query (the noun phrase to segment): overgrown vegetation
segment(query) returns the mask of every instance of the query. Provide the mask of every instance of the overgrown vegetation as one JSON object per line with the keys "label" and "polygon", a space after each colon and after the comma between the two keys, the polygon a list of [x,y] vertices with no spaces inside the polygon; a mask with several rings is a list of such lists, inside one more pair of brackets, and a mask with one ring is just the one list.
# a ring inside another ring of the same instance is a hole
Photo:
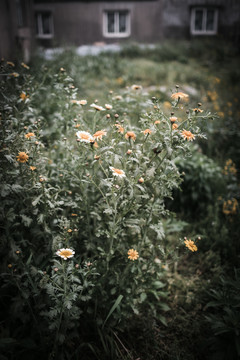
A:
{"label": "overgrown vegetation", "polygon": [[234,95],[239,93],[238,70],[234,66],[239,56],[233,47],[194,42],[173,44],[167,43],[152,49],[142,49],[137,46],[125,46],[120,54],[78,57],[72,48],[48,61],[36,57],[30,67],[20,62],[1,61],[1,254],[2,258],[1,269],[1,359],[117,359],[238,359],[240,355],[239,320],[239,177],[239,119],[238,98]]}

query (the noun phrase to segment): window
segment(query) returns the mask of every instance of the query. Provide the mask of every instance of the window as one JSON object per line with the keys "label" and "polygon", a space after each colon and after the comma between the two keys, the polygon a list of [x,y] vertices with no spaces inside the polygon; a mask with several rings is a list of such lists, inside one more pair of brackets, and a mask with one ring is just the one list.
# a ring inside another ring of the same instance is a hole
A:
{"label": "window", "polygon": [[105,13],[104,11],[103,24],[103,35],[106,37],[126,37],[130,35],[130,16],[128,11],[106,11]]}
{"label": "window", "polygon": [[52,13],[48,11],[43,11],[41,12],[37,12],[35,17],[36,23],[36,34],[38,38],[52,38],[53,36],[53,22]]}
{"label": "window", "polygon": [[193,10],[192,8],[191,19],[191,33],[197,35],[209,35],[213,35],[217,33],[217,18],[218,14],[216,9],[206,8],[194,8]]}

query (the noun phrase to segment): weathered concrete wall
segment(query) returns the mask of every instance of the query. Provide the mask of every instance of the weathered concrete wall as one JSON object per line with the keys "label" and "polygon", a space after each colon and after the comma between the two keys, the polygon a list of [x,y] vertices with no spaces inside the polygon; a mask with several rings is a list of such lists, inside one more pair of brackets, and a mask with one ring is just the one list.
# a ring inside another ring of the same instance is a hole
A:
{"label": "weathered concrete wall", "polygon": [[[162,26],[161,17],[162,15],[161,0],[153,1],[129,1],[123,2],[119,1],[93,2],[74,2],[70,1],[66,2],[44,3],[37,3],[34,10],[47,10],[52,11],[54,26],[54,38],[51,40],[40,40],[40,43],[57,46],[65,43],[66,44],[78,45],[89,44],[96,42],[104,42],[109,43],[129,40],[143,42],[152,42],[159,41],[162,37]],[[114,37],[103,37],[103,13],[107,10],[127,10],[130,12],[131,24],[131,32],[129,37],[120,38]]]}
{"label": "weathered concrete wall", "polygon": [[0,32],[1,36],[0,47],[0,58],[4,57],[4,58],[8,59],[12,58],[16,44],[15,38],[16,34],[16,25],[13,20],[14,12],[14,5],[12,0],[4,0],[0,1]]}
{"label": "weathered concrete wall", "polygon": [[191,37],[190,30],[191,9],[194,7],[210,7],[218,9],[218,30],[217,35],[220,37],[231,38],[234,40],[239,39],[240,15],[240,0],[163,0],[163,23],[162,25],[164,38],[183,38],[187,39]]}
{"label": "weathered concrete wall", "polygon": [[20,55],[25,62],[29,62],[31,50],[32,49],[34,40],[33,31],[33,7],[32,0],[22,0],[23,22],[21,26],[18,25],[17,8],[15,0],[0,0],[0,32],[1,36],[0,45],[0,57],[3,57],[7,59],[13,59],[19,55]]}

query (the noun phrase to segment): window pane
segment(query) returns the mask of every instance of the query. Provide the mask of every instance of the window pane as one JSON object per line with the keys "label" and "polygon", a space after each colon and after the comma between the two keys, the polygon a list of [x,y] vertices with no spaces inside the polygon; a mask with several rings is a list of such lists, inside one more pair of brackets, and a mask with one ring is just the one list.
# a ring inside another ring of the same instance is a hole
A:
{"label": "window pane", "polygon": [[208,31],[214,30],[214,10],[208,10],[207,13],[206,29]]}
{"label": "window pane", "polygon": [[119,14],[119,32],[122,33],[126,32],[127,30],[127,14],[124,12],[125,13],[121,12]]}
{"label": "window pane", "polygon": [[107,25],[108,33],[114,33],[114,12],[108,12],[107,15]]}
{"label": "window pane", "polygon": [[48,35],[46,34],[51,34],[50,15],[49,13],[42,13],[42,26],[43,34]]}
{"label": "window pane", "polygon": [[195,13],[195,24],[194,28],[197,32],[198,29],[198,31],[203,30],[203,10],[196,10]]}

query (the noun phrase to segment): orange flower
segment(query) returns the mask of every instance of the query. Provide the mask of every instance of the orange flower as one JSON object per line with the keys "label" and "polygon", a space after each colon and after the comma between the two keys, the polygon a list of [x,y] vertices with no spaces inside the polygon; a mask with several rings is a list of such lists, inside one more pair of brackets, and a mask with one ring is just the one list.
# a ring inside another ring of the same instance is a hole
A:
{"label": "orange flower", "polygon": [[200,113],[198,112],[202,113],[204,111],[199,108],[194,108],[193,111],[197,113]]}
{"label": "orange flower", "polygon": [[98,131],[93,135],[94,139],[98,140],[102,140],[103,135],[104,136],[106,136],[107,132],[105,130],[101,130],[99,131]]}
{"label": "orange flower", "polygon": [[34,166],[30,166],[30,170],[32,171],[36,170],[36,167]]}
{"label": "orange flower", "polygon": [[15,64],[13,62],[9,61],[7,61],[7,64],[13,67],[15,67]]}
{"label": "orange flower", "polygon": [[187,238],[184,242],[186,247],[193,252],[198,250],[197,246],[195,245],[194,241],[190,240],[187,240]]}
{"label": "orange flower", "polygon": [[17,157],[17,161],[21,162],[22,163],[26,163],[28,160],[29,156],[24,152],[19,152]]}
{"label": "orange flower", "polygon": [[172,116],[171,118],[170,116],[170,121],[173,123],[177,121],[178,118],[174,116]]}
{"label": "orange flower", "polygon": [[178,126],[175,122],[172,126],[173,131],[174,130],[177,130]]}
{"label": "orange flower", "polygon": [[86,105],[87,104],[87,100],[71,100],[72,105],[73,104],[82,105]]}
{"label": "orange flower", "polygon": [[16,72],[14,72],[10,74],[11,76],[15,77],[19,77],[19,74]]}
{"label": "orange flower", "polygon": [[30,95],[26,95],[23,91],[20,95],[20,99],[21,97],[22,101],[25,101],[29,96]]}
{"label": "orange flower", "polygon": [[22,62],[21,64],[24,68],[29,69],[30,69],[30,67],[24,63]]}
{"label": "orange flower", "polygon": [[114,125],[118,128],[118,132],[123,134],[124,133],[124,129],[120,124],[116,124]]}
{"label": "orange flower", "polygon": [[173,93],[171,96],[172,99],[177,100],[182,100],[187,101],[189,99],[189,95],[186,94],[182,92],[175,92],[177,93]]}
{"label": "orange flower", "polygon": [[195,135],[190,132],[191,131],[189,131],[185,130],[181,131],[181,134],[184,138],[184,140],[188,139],[186,140],[191,141],[195,139]]}
{"label": "orange flower", "polygon": [[130,131],[129,131],[125,134],[125,138],[128,139],[130,138],[131,139],[134,141],[136,140],[136,136],[134,132]]}
{"label": "orange flower", "polygon": [[77,216],[77,214],[73,213],[72,212],[71,216]]}
{"label": "orange flower", "polygon": [[35,137],[35,134],[31,132],[30,132],[26,134],[25,133],[25,138],[30,139],[28,138]]}
{"label": "orange flower", "polygon": [[160,124],[160,120],[156,120],[154,123],[155,125]]}
{"label": "orange flower", "polygon": [[138,259],[139,255],[137,251],[133,249],[129,249],[128,252],[128,259],[133,260],[133,261]]}
{"label": "orange flower", "polygon": [[142,131],[144,135],[149,135],[153,132],[149,129],[144,129],[146,130]]}

